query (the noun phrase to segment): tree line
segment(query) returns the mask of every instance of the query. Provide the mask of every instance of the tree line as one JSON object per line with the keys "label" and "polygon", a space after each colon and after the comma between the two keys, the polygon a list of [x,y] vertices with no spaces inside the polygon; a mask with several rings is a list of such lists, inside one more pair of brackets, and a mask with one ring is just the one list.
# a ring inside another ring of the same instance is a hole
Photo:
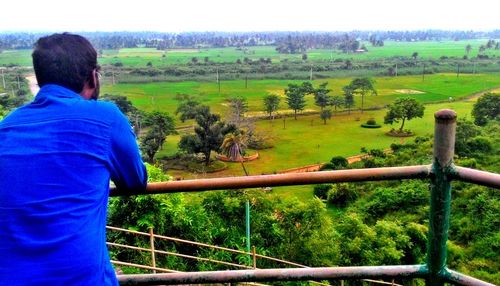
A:
{"label": "tree line", "polygon": [[[145,46],[159,49],[178,48],[229,47],[239,47],[265,45],[285,45],[290,42],[297,43],[305,49],[318,48],[333,48],[346,39],[352,39],[370,42],[375,46],[383,45],[383,41],[391,40],[400,41],[420,41],[452,39],[457,40],[485,38],[500,39],[500,30],[488,31],[456,31],[434,30],[421,30],[417,31],[374,31],[328,32],[207,32],[190,32],[172,33],[150,32],[84,32],[80,33],[91,41],[97,49],[114,49],[140,47]],[[16,33],[0,33],[0,49],[31,49],[35,41],[40,37],[50,33],[37,33],[20,32]]]}

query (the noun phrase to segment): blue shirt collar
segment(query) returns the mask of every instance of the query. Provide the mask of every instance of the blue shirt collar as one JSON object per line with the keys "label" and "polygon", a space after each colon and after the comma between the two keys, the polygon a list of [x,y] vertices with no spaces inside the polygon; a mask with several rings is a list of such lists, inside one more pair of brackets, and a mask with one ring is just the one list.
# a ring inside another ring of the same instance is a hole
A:
{"label": "blue shirt collar", "polygon": [[36,100],[37,99],[48,97],[70,98],[80,98],[84,99],[79,94],[69,89],[59,85],[53,84],[45,84],[39,91],[36,96]]}

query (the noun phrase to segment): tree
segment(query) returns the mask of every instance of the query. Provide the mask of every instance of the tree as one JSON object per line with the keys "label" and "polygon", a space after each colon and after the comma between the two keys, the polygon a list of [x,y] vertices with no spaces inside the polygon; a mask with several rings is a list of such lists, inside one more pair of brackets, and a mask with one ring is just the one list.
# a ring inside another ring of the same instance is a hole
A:
{"label": "tree", "polygon": [[377,95],[377,92],[374,87],[374,81],[369,78],[363,77],[365,78],[357,78],[353,79],[349,85],[349,89],[352,93],[353,94],[357,94],[361,95],[362,102],[361,103],[361,113],[363,113],[364,103],[364,96],[368,94],[369,93],[373,95]]}
{"label": "tree", "polygon": [[465,48],[467,56],[468,56],[472,49],[472,46],[469,44],[467,44]]}
{"label": "tree", "polygon": [[332,115],[332,111],[329,109],[325,109],[320,112],[320,117],[324,122],[325,126],[326,125],[326,121],[327,119],[331,119]]}
{"label": "tree", "polygon": [[401,119],[402,123],[399,129],[399,132],[402,132],[406,120],[411,120],[411,119],[419,117],[419,118],[423,117],[425,107],[421,103],[417,102],[414,98],[408,97],[400,98],[396,99],[394,103],[389,105],[389,109],[384,119],[384,123],[387,124],[398,123]]}
{"label": "tree", "polygon": [[195,118],[197,109],[200,104],[199,102],[195,100],[192,96],[186,95],[179,95],[178,94],[177,99],[181,101],[175,112],[175,115],[180,114],[180,118],[181,122],[184,122],[189,119],[193,119]]}
{"label": "tree", "polygon": [[241,97],[237,96],[239,97],[232,97],[228,99],[227,100],[229,107],[229,122],[234,124],[238,127],[241,127],[241,124],[243,120],[245,114],[248,110],[248,103],[246,99],[246,98]]}
{"label": "tree", "polygon": [[274,116],[272,116],[273,112],[277,111],[279,107],[280,99],[281,98],[277,95],[273,94],[268,94],[270,95],[265,96],[263,100],[264,102],[264,106],[265,112],[269,114],[269,117],[274,119]]}
{"label": "tree", "polygon": [[247,145],[247,139],[246,135],[242,132],[233,132],[226,135],[220,148],[222,153],[227,156],[230,160],[235,161],[241,161],[243,160],[242,156]]}
{"label": "tree", "polygon": [[351,109],[354,105],[354,98],[353,91],[351,87],[352,86],[345,86],[344,88],[343,86],[344,98],[344,105],[348,110],[348,114],[350,114]]}
{"label": "tree", "polygon": [[294,110],[294,115],[296,121],[297,118],[297,112],[303,110],[306,104],[305,99],[305,92],[303,86],[301,86],[294,84],[288,84],[288,86],[285,90],[286,100],[289,107],[293,110]]}
{"label": "tree", "polygon": [[474,122],[476,125],[483,126],[490,120],[495,120],[499,118],[500,112],[500,94],[492,93],[486,93],[478,99],[478,101],[474,104],[472,112],[472,116],[474,117]]}
{"label": "tree", "polygon": [[328,84],[328,82],[323,82],[325,83],[320,84],[319,88],[315,89],[314,88],[312,92],[315,100],[315,104],[321,108],[321,111],[327,106],[329,105],[331,101],[331,97],[327,94],[332,90],[325,88]]}
{"label": "tree", "polygon": [[147,156],[147,161],[151,163],[153,163],[155,154],[157,153],[161,146],[162,142],[163,139],[162,134],[157,126],[153,126],[155,127],[150,128],[144,137],[142,137],[140,147],[141,151]]}
{"label": "tree", "polygon": [[211,151],[219,151],[224,139],[225,135],[236,130],[236,127],[232,124],[227,124],[224,122],[220,121],[220,116],[216,114],[212,114],[208,106],[201,105],[197,109],[197,113],[194,119],[198,126],[195,127],[195,134],[184,135],[179,142],[179,148],[189,153],[195,154],[196,153],[203,153],[205,165],[209,166],[210,158]]}
{"label": "tree", "polygon": [[330,102],[329,104],[334,107],[335,112],[337,112],[337,108],[339,108],[345,105],[345,103],[344,98],[343,98],[340,96],[333,96],[330,98]]}
{"label": "tree", "polygon": [[410,56],[414,59],[415,63],[417,59],[419,54],[418,52],[413,52],[412,56]]}
{"label": "tree", "polygon": [[175,124],[173,118],[166,113],[156,111],[145,115],[145,124],[149,129],[144,137],[141,138],[140,147],[143,153],[145,153],[148,158],[148,162],[154,162],[154,157],[157,152],[161,149],[168,135],[172,134],[176,134],[175,128]]}

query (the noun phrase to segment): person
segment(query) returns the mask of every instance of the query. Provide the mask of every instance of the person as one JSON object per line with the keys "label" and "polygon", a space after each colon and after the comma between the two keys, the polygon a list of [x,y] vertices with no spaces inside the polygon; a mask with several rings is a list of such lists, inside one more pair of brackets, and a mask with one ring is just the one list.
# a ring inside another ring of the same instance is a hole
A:
{"label": "person", "polygon": [[113,103],[97,101],[100,86],[96,52],[88,40],[79,35],[64,33],[41,37],[36,43],[32,54],[34,70],[40,89],[32,102],[14,111],[0,122],[0,254],[0,285],[118,285],[107,250],[105,229],[110,180],[121,190],[131,192],[146,188],[147,174],[139,152],[135,137],[127,119]]}

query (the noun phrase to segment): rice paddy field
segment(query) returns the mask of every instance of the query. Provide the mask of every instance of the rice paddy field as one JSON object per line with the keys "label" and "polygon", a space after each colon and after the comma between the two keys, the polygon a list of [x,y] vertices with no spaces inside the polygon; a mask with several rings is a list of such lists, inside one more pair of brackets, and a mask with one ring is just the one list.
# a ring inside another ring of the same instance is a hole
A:
{"label": "rice paddy field", "polygon": [[[99,64],[114,64],[120,62],[125,66],[138,67],[145,67],[149,62],[156,67],[190,63],[193,57],[197,58],[198,62],[204,62],[206,57],[210,62],[236,62],[239,58],[242,62],[246,58],[254,60],[262,58],[269,58],[275,63],[286,59],[291,61],[303,59],[301,54],[280,54],[276,51],[274,46],[256,46],[239,49],[234,47],[220,48],[185,49],[157,50],[153,48],[126,48],[118,50],[100,50]],[[371,60],[380,60],[397,57],[411,57],[413,53],[417,52],[419,58],[428,59],[437,59],[443,56],[461,58],[467,54],[465,48],[469,43],[472,48],[469,57],[477,57],[479,46],[485,44],[488,39],[475,39],[473,40],[449,41],[430,41],[408,42],[386,41],[383,47],[373,47],[367,42],[363,42],[367,48],[369,52],[358,54],[346,54],[337,50],[325,49],[312,49],[307,51],[308,59],[312,61],[326,61],[338,59]],[[0,66],[12,65],[31,66],[31,50],[6,50],[0,53]],[[500,50],[489,49],[484,53],[490,57],[500,57]]]}

